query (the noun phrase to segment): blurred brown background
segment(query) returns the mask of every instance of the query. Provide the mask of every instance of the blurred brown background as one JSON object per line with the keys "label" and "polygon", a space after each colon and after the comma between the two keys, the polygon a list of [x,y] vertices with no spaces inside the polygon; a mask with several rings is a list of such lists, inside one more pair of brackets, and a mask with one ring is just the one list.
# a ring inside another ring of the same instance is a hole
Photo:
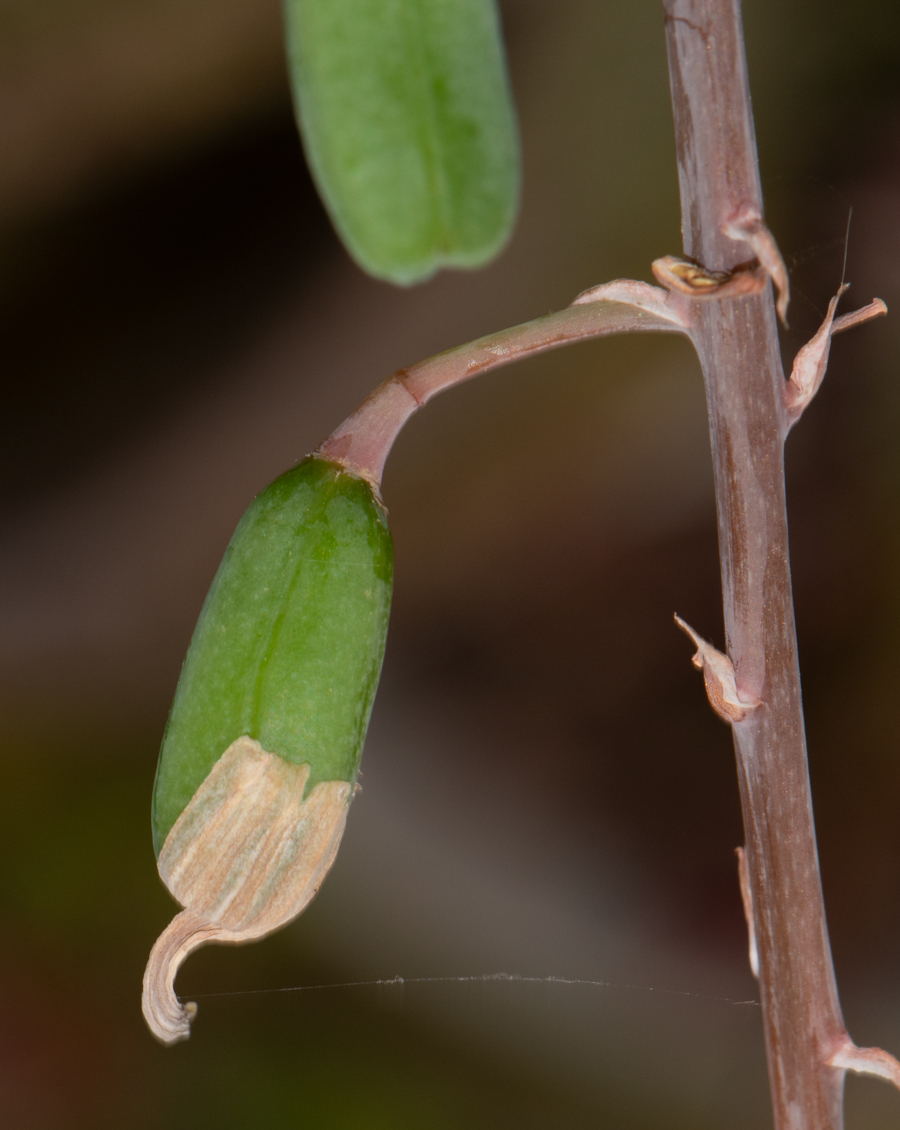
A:
{"label": "blurred brown background", "polygon": [[[364,278],[338,246],[308,180],[291,117],[274,0],[0,0],[0,313],[4,357],[0,572],[0,1123],[11,1130],[287,1126],[348,1130],[479,1127],[748,1128],[770,1124],[758,1008],[748,968],[733,849],[742,839],[729,733],[710,713],[673,611],[722,645],[711,475],[700,374],[686,343],[659,339],[610,340],[546,356],[446,394],[408,426],[390,463],[384,486],[396,542],[396,599],[385,671],[364,760],[363,784],[336,867],[310,911],[284,933],[250,948],[204,950],[185,965],[178,989],[201,1003],[191,1042],[165,1051],[145,1031],[138,1006],[144,960],[174,907],[155,875],[148,807],[158,744],[192,625],[229,534],[254,493],[321,440],[386,373],[438,350],[565,305],[584,287],[618,276],[649,278],[650,259],[681,248],[661,9],[656,0],[509,0],[503,8],[524,147],[524,202],[512,243],[494,266],[403,291]],[[900,760],[894,715],[900,671],[900,322],[896,316],[836,340],[824,390],[788,443],[789,498],[800,644],[824,882],[843,1002],[854,1038],[900,1051]],[[744,14],[768,216],[793,272],[787,362],[814,330],[840,279],[849,206],[848,309],[878,295],[900,311],[900,19],[892,0],[748,0]],[[897,1126],[900,1097],[878,1082],[848,1083],[850,1130]],[[473,977],[495,972],[606,983],[593,986],[499,981],[254,992],[390,978]]]}

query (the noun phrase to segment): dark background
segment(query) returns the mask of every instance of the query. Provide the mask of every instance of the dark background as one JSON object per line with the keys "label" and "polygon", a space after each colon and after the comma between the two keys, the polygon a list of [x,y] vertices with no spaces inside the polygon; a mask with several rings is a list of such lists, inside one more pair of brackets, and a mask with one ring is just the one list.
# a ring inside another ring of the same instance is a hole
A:
{"label": "dark background", "polygon": [[[508,250],[480,274],[448,273],[410,292],[366,279],[339,248],[306,175],[288,103],[276,0],[0,0],[0,313],[4,380],[0,486],[0,1118],[11,1130],[287,1126],[348,1130],[479,1127],[748,1128],[770,1124],[759,1014],[750,978],[733,849],[743,840],[729,733],[710,712],[672,612],[723,644],[710,465],[700,373],[686,343],[655,338],[605,341],[538,358],[447,394],[407,427],[384,480],[396,546],[396,595],[386,666],[347,835],[335,869],[310,911],[278,936],[244,949],[209,948],[187,961],[177,987],[201,1005],[190,1043],[163,1050],[140,1018],[140,981],[150,945],[176,909],[155,875],[148,807],[158,744],[185,649],[209,580],[236,521],[257,490],[324,438],[386,373],[438,350],[563,306],[585,287],[615,277],[648,278],[651,259],[681,249],[661,10],[655,0],[510,0],[503,7],[524,148],[523,211]],[[824,389],[787,444],[788,484],[799,636],[822,867],[842,999],[853,1038],[900,1052],[900,757],[895,716],[900,672],[900,323],[895,316],[837,339]],[[900,20],[893,0],[748,0],[744,10],[767,215],[792,271],[791,331],[783,335],[786,362],[811,335],[840,281],[849,206],[848,309],[879,296],[900,310]],[[896,1127],[900,1097],[879,1082],[848,1082],[850,1130]],[[394,978],[475,977],[474,981],[259,992]],[[603,983],[599,985],[477,980],[495,972]]]}

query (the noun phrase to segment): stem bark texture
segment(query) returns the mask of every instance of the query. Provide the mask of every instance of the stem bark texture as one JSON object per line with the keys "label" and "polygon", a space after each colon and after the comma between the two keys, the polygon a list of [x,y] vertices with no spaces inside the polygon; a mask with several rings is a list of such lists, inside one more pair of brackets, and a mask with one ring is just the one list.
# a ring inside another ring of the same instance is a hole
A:
{"label": "stem bark texture", "polygon": [[[807,761],[789,561],[782,448],[788,427],[773,298],[769,287],[761,295],[696,303],[692,333],[704,373],[714,466],[726,638],[740,697],[762,703],[733,728],[746,839],[746,855],[759,958],[759,979],[776,1130],[842,1130],[843,1071],[826,1064],[846,1037],[835,985],[817,855]],[[711,270],[729,270],[753,257],[752,248],[722,232],[738,215],[763,211],[738,0],[664,0],[677,149],[685,252]]]}

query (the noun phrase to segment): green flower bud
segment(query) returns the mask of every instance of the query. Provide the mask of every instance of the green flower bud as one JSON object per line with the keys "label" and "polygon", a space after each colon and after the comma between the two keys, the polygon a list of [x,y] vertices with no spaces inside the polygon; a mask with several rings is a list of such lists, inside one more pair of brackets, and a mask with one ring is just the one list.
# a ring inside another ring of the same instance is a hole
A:
{"label": "green flower bud", "polygon": [[176,970],[188,952],[209,941],[241,941],[263,936],[297,916],[315,894],[336,853],[355,786],[359,760],[383,658],[392,589],[392,543],[383,508],[371,484],[320,458],[309,458],[271,484],[251,505],[237,528],[209,591],[183,668],[161,750],[153,800],[153,834],[161,878],[184,908],[156,943],[144,978],[144,1013],[155,1036],[167,1043],[188,1037],[193,1005],[183,1010],[172,990]]}

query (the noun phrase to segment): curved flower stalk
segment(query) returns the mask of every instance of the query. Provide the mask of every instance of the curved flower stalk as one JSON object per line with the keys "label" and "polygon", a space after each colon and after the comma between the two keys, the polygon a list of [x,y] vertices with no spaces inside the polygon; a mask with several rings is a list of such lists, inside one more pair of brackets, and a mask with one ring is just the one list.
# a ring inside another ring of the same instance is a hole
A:
{"label": "curved flower stalk", "polygon": [[671,332],[690,335],[689,309],[680,295],[634,280],[618,280],[584,291],[565,309],[462,345],[396,372],[379,386],[322,444],[316,453],[334,461],[352,473],[380,486],[386,458],[399,432],[410,417],[437,394],[474,377],[523,358],[579,341],[630,332]]}

